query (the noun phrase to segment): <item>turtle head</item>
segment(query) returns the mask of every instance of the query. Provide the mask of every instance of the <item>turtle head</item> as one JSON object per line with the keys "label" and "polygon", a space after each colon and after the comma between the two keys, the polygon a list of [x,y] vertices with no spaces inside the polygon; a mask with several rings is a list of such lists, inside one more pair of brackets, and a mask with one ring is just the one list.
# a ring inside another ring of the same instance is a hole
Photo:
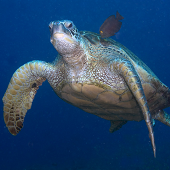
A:
{"label": "turtle head", "polygon": [[73,23],[72,21],[68,20],[64,20],[60,21],[54,21],[49,24],[49,25],[51,36],[50,40],[53,45],[58,52],[62,55],[64,55],[73,54],[76,50],[79,45],[80,47],[80,35],[77,28],[76,27]]}

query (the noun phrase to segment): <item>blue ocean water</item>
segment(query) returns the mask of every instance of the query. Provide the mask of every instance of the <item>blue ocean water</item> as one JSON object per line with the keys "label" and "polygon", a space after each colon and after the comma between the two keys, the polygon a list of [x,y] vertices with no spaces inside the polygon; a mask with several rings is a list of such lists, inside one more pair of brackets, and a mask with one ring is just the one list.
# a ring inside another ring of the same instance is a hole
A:
{"label": "blue ocean water", "polygon": [[[113,170],[166,170],[170,169],[170,128],[161,123],[156,121],[156,125],[154,129],[155,140],[157,149],[157,157],[153,158],[153,153],[146,125],[144,121],[138,122],[129,122],[119,130],[113,133],[109,133],[110,122],[85,112],[61,100],[53,91],[49,84],[45,81],[38,91],[35,97],[31,110],[28,111],[24,122],[24,127],[17,136],[13,136],[8,132],[3,119],[3,105],[1,101],[0,105],[1,109],[0,124],[0,170]],[[169,0],[152,0],[148,1],[144,0],[108,0],[104,1],[100,0],[72,0],[68,1],[60,0],[33,0],[0,0],[0,56],[1,60],[0,75],[1,84],[0,93],[2,99],[11,77],[15,70],[27,62],[34,60],[40,60],[52,62],[58,54],[50,42],[50,34],[48,25],[51,21],[56,20],[68,19],[73,21],[79,30],[86,30],[98,33],[101,25],[107,17],[114,14],[118,11],[124,18],[121,30],[113,38],[127,47],[132,51],[148,65],[161,80],[165,84],[170,87],[169,73],[170,53],[170,12],[169,8],[170,4]],[[170,113],[170,109],[165,110]]]}

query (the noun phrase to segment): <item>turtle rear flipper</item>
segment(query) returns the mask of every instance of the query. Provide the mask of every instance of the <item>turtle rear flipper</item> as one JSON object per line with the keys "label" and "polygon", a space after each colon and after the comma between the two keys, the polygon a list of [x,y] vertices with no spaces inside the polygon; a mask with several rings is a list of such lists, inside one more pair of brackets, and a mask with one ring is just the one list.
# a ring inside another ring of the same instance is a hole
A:
{"label": "turtle rear flipper", "polygon": [[28,109],[30,109],[35,95],[40,85],[45,81],[48,76],[47,75],[47,71],[49,64],[46,63],[41,61],[32,61],[20,67],[13,75],[11,79],[5,94],[4,93],[3,101],[4,105],[3,109],[4,113],[4,120],[8,129],[12,135],[17,135],[22,128],[23,126],[24,118]]}
{"label": "turtle rear flipper", "polygon": [[170,115],[168,114],[163,110],[159,110],[159,112],[154,115],[153,118],[160,121],[161,122],[168,126],[170,126]]}
{"label": "turtle rear flipper", "polygon": [[114,121],[112,120],[110,121],[111,125],[109,130],[111,134],[112,133],[120,129],[123,125],[127,123],[127,121],[125,120],[120,120]]}

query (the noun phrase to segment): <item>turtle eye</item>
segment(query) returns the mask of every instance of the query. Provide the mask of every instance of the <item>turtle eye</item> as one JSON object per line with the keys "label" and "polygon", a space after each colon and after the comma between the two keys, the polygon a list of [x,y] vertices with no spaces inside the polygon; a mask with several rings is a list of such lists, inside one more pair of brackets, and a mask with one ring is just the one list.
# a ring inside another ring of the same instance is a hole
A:
{"label": "turtle eye", "polygon": [[52,25],[52,24],[51,22],[48,26],[51,31]]}
{"label": "turtle eye", "polygon": [[72,28],[73,25],[70,21],[69,23],[65,23],[65,27],[68,28]]}
{"label": "turtle eye", "polygon": [[52,22],[50,22],[49,27],[50,31],[52,28],[54,23]]}
{"label": "turtle eye", "polygon": [[52,28],[52,26],[50,24],[49,27],[50,31]]}

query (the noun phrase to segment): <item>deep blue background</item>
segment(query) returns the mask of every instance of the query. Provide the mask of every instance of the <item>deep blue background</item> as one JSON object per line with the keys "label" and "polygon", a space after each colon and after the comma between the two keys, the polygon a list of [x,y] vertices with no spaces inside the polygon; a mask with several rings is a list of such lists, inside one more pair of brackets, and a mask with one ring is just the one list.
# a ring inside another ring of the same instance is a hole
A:
{"label": "deep blue background", "polygon": [[[157,149],[157,159],[154,158],[152,149],[148,135],[148,131],[144,121],[140,122],[129,122],[118,131],[112,134],[109,133],[110,122],[87,113],[66,103],[56,96],[49,84],[46,81],[40,88],[34,100],[31,110],[28,111],[24,123],[24,127],[19,134],[15,137],[10,134],[5,126],[3,119],[3,105],[1,101],[0,106],[1,110],[0,123],[0,170],[83,170],[87,169],[92,170],[109,170],[113,169],[117,170],[166,170],[170,169],[170,128],[157,121],[154,130]],[[124,18],[121,30],[113,38],[127,47],[146,63],[165,84],[170,87],[170,65],[170,12],[169,8],[170,4],[169,0],[104,0],[47,0],[0,0],[0,88],[0,95],[2,99],[12,75],[17,68],[29,61],[34,60],[43,60],[51,63],[57,55],[57,53],[49,41],[50,35],[48,26],[49,22],[54,20],[69,19],[73,21],[79,30],[86,30],[98,33],[99,27],[108,16],[116,14],[117,9]],[[170,108],[166,110],[170,112]]]}

